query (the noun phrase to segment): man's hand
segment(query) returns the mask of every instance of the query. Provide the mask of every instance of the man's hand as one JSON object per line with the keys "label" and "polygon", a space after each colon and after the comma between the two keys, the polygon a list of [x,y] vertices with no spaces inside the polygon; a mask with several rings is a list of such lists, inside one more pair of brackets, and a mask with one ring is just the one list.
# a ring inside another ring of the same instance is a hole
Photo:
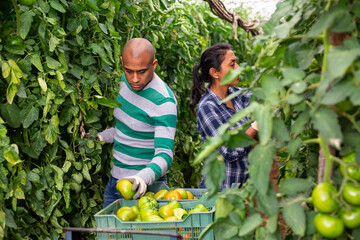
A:
{"label": "man's hand", "polygon": [[143,196],[146,192],[147,188],[147,186],[145,182],[141,177],[137,176],[131,176],[129,177],[123,178],[128,180],[133,184],[132,191],[136,191],[135,195],[133,197],[134,200],[139,198]]}

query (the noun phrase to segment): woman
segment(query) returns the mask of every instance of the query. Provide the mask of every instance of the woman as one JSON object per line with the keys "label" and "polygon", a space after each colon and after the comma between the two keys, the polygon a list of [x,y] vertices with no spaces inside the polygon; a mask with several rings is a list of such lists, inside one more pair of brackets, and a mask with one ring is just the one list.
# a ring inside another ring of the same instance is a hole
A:
{"label": "woman", "polygon": [[[224,124],[237,112],[245,108],[249,105],[251,92],[248,91],[224,103],[220,102],[230,94],[242,89],[234,86],[240,81],[237,77],[232,83],[225,85],[220,85],[223,78],[230,69],[235,69],[239,67],[232,49],[231,45],[224,43],[219,43],[210,47],[202,53],[200,64],[194,66],[193,71],[193,84],[191,96],[192,100],[190,107],[193,112],[197,117],[197,128],[204,143],[208,137],[213,137],[218,135],[217,128]],[[238,183],[242,184],[247,180],[248,176],[246,172],[248,163],[247,158],[250,151],[250,147],[246,148],[239,148],[231,149],[223,145],[219,152],[224,158],[226,166],[226,178],[219,190],[231,187],[232,183]],[[244,132],[253,138],[257,133],[257,126],[255,122]],[[232,129],[239,128],[245,123],[250,121],[250,117],[246,117],[232,126]],[[204,176],[203,176],[199,187],[205,187],[204,182]],[[204,82],[208,84],[206,88],[203,86]],[[195,114],[195,108],[198,103],[198,106]]]}

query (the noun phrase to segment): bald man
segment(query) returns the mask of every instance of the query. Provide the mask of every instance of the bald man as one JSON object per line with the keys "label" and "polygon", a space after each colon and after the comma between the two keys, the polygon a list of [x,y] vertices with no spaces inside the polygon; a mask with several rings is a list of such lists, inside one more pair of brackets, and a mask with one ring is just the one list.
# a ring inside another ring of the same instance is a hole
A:
{"label": "bald man", "polygon": [[147,187],[157,180],[166,182],[166,172],[172,165],[177,116],[177,103],[173,93],[169,87],[156,75],[155,70],[158,63],[154,55],[154,49],[152,45],[148,40],[140,38],[135,38],[128,41],[123,48],[121,59],[123,67],[124,73],[121,77],[121,81],[119,93],[116,100],[121,104],[121,107],[115,108],[113,113],[116,121],[115,126],[98,134],[98,138],[106,143],[114,143],[113,152],[113,165],[110,178],[105,190],[104,201],[103,207],[122,197],[116,189],[116,183],[122,179],[127,179],[133,183],[133,191],[137,191],[133,199],[139,198],[145,194]]}

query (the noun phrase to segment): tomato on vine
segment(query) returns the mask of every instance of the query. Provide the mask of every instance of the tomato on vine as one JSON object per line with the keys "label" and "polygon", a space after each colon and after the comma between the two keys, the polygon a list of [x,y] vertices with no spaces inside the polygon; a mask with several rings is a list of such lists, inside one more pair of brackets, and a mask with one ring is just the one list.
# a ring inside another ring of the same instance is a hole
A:
{"label": "tomato on vine", "polygon": [[340,237],[344,231],[344,224],[342,220],[340,218],[321,213],[320,213],[315,216],[314,221],[314,226],[318,233],[327,238],[334,239]]}
{"label": "tomato on vine", "polygon": [[18,0],[21,5],[30,6],[31,6],[37,1],[35,0]]}
{"label": "tomato on vine", "polygon": [[348,154],[345,156],[342,159],[344,163],[350,163],[345,166],[341,165],[340,168],[340,170],[343,176],[345,175],[345,169],[348,176],[352,179],[357,180],[355,181],[360,181],[360,168],[359,166],[351,165],[349,164],[355,164],[355,152]]}
{"label": "tomato on vine", "polygon": [[339,206],[339,202],[337,200],[334,196],[337,190],[336,189],[333,185],[327,182],[322,182],[324,183],[321,183],[315,187],[312,193],[312,201],[314,205],[314,206],[319,212],[324,213],[331,213],[335,211],[338,207]]}
{"label": "tomato on vine", "polygon": [[345,201],[352,205],[356,206],[360,206],[360,187],[353,185],[355,184],[350,183],[346,183],[346,184],[343,190],[342,194]]}
{"label": "tomato on vine", "polygon": [[342,220],[346,228],[353,229],[360,227],[360,208],[358,207],[354,208],[353,208],[349,211],[345,210],[347,209],[342,209],[340,212],[340,217]]}

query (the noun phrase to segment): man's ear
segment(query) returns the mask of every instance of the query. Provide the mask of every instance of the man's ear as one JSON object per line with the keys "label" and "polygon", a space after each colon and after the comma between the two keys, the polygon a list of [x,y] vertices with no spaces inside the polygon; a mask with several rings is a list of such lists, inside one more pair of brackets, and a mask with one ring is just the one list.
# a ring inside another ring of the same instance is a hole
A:
{"label": "man's ear", "polygon": [[156,58],[153,62],[153,68],[154,72],[158,63],[158,61]]}
{"label": "man's ear", "polygon": [[123,66],[123,60],[122,56],[120,56],[121,63]]}

